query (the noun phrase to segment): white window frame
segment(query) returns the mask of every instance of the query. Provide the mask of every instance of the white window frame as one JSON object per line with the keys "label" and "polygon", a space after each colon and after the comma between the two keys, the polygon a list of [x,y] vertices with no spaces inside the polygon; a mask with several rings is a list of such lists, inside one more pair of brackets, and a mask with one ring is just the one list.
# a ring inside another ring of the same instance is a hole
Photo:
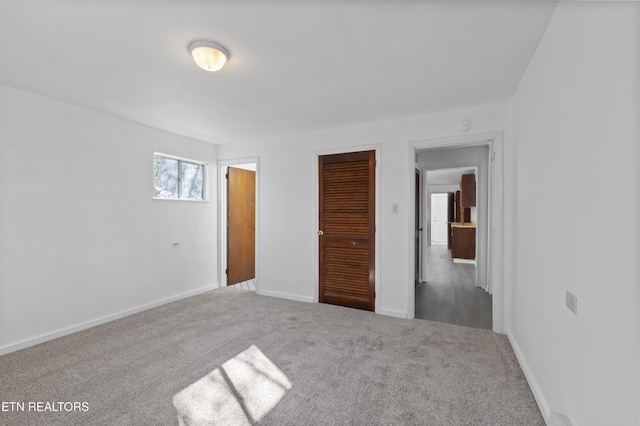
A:
{"label": "white window frame", "polygon": [[[201,202],[209,202],[208,191],[209,178],[208,169],[208,163],[196,160],[158,152],[154,152],[152,158],[152,199],[157,200],[166,201]],[[177,186],[178,190],[178,198],[168,198],[155,196],[153,192],[153,167],[156,157],[161,157],[176,160],[178,161],[178,182]],[[203,178],[202,199],[181,198],[182,162],[202,166],[203,170]]]}

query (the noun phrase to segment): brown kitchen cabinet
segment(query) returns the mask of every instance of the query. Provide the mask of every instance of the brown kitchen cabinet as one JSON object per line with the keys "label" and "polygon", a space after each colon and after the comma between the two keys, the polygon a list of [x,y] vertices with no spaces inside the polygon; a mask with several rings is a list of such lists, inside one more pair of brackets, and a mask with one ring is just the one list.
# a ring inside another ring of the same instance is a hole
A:
{"label": "brown kitchen cabinet", "polygon": [[476,257],[476,227],[472,225],[466,224],[454,223],[452,226],[452,250],[451,254],[452,258],[474,260]]}
{"label": "brown kitchen cabinet", "polygon": [[461,202],[461,206],[466,208],[469,207],[476,207],[476,181],[475,174],[463,174],[461,177],[460,188]]}
{"label": "brown kitchen cabinet", "polygon": [[465,208],[461,206],[461,198],[460,191],[456,191],[455,196],[455,222],[470,222],[471,218],[470,213],[470,208]]}

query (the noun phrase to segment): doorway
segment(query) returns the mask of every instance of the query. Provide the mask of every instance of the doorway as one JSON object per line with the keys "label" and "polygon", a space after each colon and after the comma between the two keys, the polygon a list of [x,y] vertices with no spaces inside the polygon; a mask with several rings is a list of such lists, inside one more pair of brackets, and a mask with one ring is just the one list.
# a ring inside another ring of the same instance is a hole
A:
{"label": "doorway", "polygon": [[[479,200],[478,206],[462,208],[456,201],[460,200],[460,183],[463,177],[472,175],[478,177],[478,169],[485,171],[483,167],[470,167],[440,168],[444,159],[447,165],[455,161],[471,161],[476,156],[487,157],[486,149],[480,147],[469,149],[441,151],[437,154],[420,152],[417,157],[421,163],[428,165],[425,175],[425,198],[430,197],[424,207],[430,214],[430,221],[426,226],[430,227],[430,244],[424,248],[424,264],[422,280],[416,288],[415,305],[415,318],[450,323],[475,328],[491,329],[491,295],[476,284],[487,279],[479,280],[476,265],[476,226],[481,228],[485,227],[485,222],[478,223],[477,217],[484,218],[486,214],[478,215],[478,208],[486,209],[486,199]],[[482,185],[486,185],[486,178],[477,179]],[[465,223],[465,228],[459,228],[459,223]],[[480,192],[485,196],[486,192],[482,187]]]}
{"label": "doorway", "polygon": [[[503,245],[502,241],[503,229],[502,219],[503,203],[502,191],[503,157],[503,139],[502,132],[493,132],[484,134],[466,135],[442,139],[423,140],[410,142],[409,147],[408,164],[411,171],[409,184],[411,190],[415,190],[414,173],[415,168],[420,168],[425,176],[427,168],[418,163],[418,154],[427,153],[435,157],[444,151],[459,148],[482,147],[486,148],[486,183],[485,187],[486,195],[486,206],[485,215],[486,225],[483,230],[485,234],[480,241],[479,252],[484,252],[484,257],[477,259],[478,268],[485,269],[480,276],[486,277],[486,282],[480,279],[479,284],[492,295],[491,306],[492,312],[491,329],[503,333]],[[408,318],[416,318],[416,286],[411,284],[408,288]],[[423,191],[424,196],[420,202],[425,209],[424,222],[426,226],[430,226],[430,218],[426,205],[430,203],[430,197]],[[438,248],[443,246],[430,246],[428,236],[421,246],[423,250],[422,260],[435,253],[428,253],[431,248]],[[415,249],[413,242],[409,247],[410,252],[408,269],[413,273],[415,266],[413,253]],[[477,166],[472,163],[449,162],[448,167],[463,166]],[[421,271],[421,276],[424,280],[426,271]],[[443,255],[436,252],[435,256]],[[426,186],[425,180],[421,183]]]}
{"label": "doorway", "polygon": [[219,261],[221,266],[220,277],[221,286],[232,286],[243,289],[256,290],[257,248],[258,178],[258,164],[256,160],[240,160],[223,162],[219,163],[220,179],[220,224]]}

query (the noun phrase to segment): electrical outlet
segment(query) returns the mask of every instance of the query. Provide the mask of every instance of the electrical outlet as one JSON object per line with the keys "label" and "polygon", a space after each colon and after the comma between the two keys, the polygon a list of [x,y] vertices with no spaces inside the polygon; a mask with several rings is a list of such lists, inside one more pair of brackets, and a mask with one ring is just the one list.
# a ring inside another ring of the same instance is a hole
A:
{"label": "electrical outlet", "polygon": [[399,203],[392,203],[392,213],[394,214],[398,214],[399,212]]}
{"label": "electrical outlet", "polygon": [[171,246],[173,248],[177,248],[179,247],[179,243],[177,242],[173,242]]}
{"label": "electrical outlet", "polygon": [[577,298],[574,294],[567,290],[566,293],[566,305],[573,313],[577,315]]}

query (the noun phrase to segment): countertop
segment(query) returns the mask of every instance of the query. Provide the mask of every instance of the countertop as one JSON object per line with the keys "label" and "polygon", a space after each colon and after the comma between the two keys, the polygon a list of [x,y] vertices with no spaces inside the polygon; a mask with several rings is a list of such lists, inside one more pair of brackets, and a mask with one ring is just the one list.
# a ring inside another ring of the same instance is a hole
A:
{"label": "countertop", "polygon": [[452,222],[451,225],[452,227],[459,228],[476,228],[476,223],[474,222]]}

